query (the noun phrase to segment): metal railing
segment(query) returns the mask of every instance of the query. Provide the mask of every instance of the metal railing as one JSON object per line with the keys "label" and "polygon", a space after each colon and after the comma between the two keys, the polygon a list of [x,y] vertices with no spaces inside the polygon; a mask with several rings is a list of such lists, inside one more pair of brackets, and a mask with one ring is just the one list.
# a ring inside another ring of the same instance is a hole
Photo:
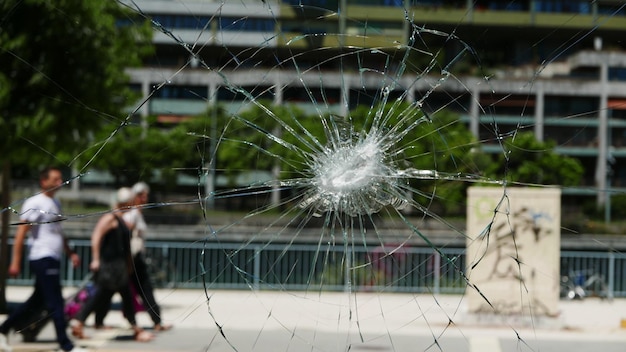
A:
{"label": "metal railing", "polygon": [[[465,250],[461,248],[441,248],[436,251],[432,248],[414,247],[364,247],[336,245],[282,244],[251,244],[204,242],[148,242],[146,250],[146,255],[152,277],[157,287],[169,287],[227,289],[334,290],[341,290],[403,292],[463,293],[466,285],[464,277],[465,265]],[[626,297],[626,254],[609,252],[562,251],[561,256],[561,275],[566,276],[574,273],[591,272],[605,278],[611,297]],[[73,240],[72,245],[82,258],[82,265],[73,269],[66,260],[62,264],[63,285],[77,285],[88,275],[91,252],[89,240]],[[26,264],[20,276],[9,280],[9,284],[22,285],[32,284],[29,268]]]}

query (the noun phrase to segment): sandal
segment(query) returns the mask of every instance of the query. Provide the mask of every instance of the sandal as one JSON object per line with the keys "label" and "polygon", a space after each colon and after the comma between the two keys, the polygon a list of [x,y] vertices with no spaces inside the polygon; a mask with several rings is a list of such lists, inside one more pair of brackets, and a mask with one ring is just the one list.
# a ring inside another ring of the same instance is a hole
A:
{"label": "sandal", "polygon": [[84,333],[83,327],[83,323],[77,320],[71,320],[70,322],[71,332],[73,336],[79,339],[85,339],[87,338],[85,334]]}
{"label": "sandal", "polygon": [[147,331],[143,330],[142,331],[136,332],[134,338],[135,336],[135,341],[140,342],[148,342],[154,339],[154,335]]}
{"label": "sandal", "polygon": [[171,329],[172,327],[172,325],[166,324],[161,324],[159,323],[154,325],[154,330],[157,331],[166,331]]}

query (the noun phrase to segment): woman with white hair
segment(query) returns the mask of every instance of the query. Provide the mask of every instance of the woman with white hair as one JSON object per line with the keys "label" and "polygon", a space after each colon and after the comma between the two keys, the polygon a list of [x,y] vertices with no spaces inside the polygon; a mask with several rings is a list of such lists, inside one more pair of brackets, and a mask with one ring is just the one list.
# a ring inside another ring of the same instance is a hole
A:
{"label": "woman with white hair", "polygon": [[89,267],[95,274],[96,293],[88,300],[70,322],[73,335],[79,338],[85,338],[83,329],[85,320],[98,306],[109,306],[113,295],[117,292],[121,295],[123,313],[133,329],[135,340],[144,342],[152,339],[153,335],[139,327],[136,322],[132,296],[129,279],[132,275],[132,261],[130,253],[130,231],[122,217],[124,212],[128,211],[133,201],[133,194],[131,188],[123,187],[118,190],[116,196],[116,205],[112,211],[103,215],[97,223],[92,233],[91,241],[92,249],[92,260]]}
{"label": "woman with white hair", "polygon": [[160,308],[154,296],[153,288],[144,256],[145,252],[145,239],[147,232],[147,225],[142,214],[142,208],[148,201],[150,188],[145,182],[137,182],[132,188],[134,199],[133,208],[123,214],[123,218],[132,230],[131,245],[131,251],[135,273],[132,277],[131,281],[142,300],[144,305],[154,324],[154,331],[161,331],[170,329],[172,325],[166,325],[162,323]]}

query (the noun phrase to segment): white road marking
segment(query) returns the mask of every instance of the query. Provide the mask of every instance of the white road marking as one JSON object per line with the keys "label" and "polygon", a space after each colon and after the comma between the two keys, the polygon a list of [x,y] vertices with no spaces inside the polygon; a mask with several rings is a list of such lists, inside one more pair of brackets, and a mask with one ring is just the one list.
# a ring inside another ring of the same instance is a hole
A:
{"label": "white road marking", "polygon": [[499,342],[498,338],[494,337],[488,337],[481,336],[477,337],[470,337],[469,342],[469,352],[501,352],[500,342]]}

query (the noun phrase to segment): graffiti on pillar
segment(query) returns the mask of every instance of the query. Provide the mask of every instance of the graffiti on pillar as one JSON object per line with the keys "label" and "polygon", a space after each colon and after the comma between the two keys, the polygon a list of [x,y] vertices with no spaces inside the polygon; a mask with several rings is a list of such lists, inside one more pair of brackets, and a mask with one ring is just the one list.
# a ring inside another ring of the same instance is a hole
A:
{"label": "graffiti on pillar", "polygon": [[[505,217],[498,217],[490,227],[489,236],[489,245],[486,250],[483,260],[487,259],[480,283],[497,285],[504,282],[514,283],[515,286],[523,288],[522,292],[527,292],[535,313],[550,315],[554,314],[550,308],[550,304],[543,301],[542,297],[536,293],[535,288],[543,283],[537,277],[537,250],[543,246],[545,241],[549,241],[551,236],[555,236],[552,217],[547,212],[534,210],[525,206],[514,211]],[[518,294],[509,294],[492,300],[490,305],[484,304],[480,310],[484,312],[495,311],[502,314],[519,313],[523,308]]]}
{"label": "graffiti on pillar", "polygon": [[490,239],[492,243],[489,247],[486,254],[495,256],[495,264],[490,274],[487,278],[489,280],[496,278],[511,279],[520,281],[524,283],[525,278],[521,276],[520,272],[519,265],[524,263],[523,252],[524,254],[524,246],[528,245],[528,241],[521,241],[520,237],[531,233],[533,237],[532,245],[540,247],[542,239],[552,234],[551,226],[544,226],[551,221],[550,215],[543,212],[535,212],[527,207],[523,207],[505,219],[495,222],[490,231]]}

